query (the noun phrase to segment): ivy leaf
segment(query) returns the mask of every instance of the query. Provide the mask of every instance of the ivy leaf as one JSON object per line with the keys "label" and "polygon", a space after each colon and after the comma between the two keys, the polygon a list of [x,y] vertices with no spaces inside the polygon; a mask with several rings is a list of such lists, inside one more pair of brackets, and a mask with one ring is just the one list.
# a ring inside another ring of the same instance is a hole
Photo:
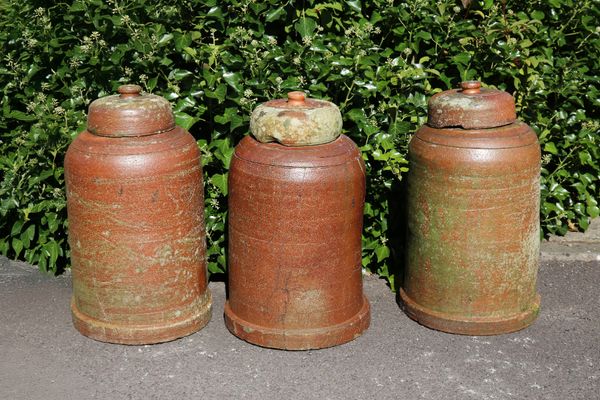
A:
{"label": "ivy leaf", "polygon": [[87,8],[84,2],[82,1],[75,1],[69,8],[69,13],[73,13],[81,11],[86,11]]}
{"label": "ivy leaf", "polygon": [[419,31],[413,36],[416,38],[420,38],[426,40],[431,40],[432,38],[432,34],[426,31]]}
{"label": "ivy leaf", "polygon": [[180,126],[184,129],[189,131],[192,126],[200,119],[193,117],[186,113],[181,111],[176,111],[174,112],[176,125]]}
{"label": "ivy leaf", "polygon": [[216,262],[208,262],[207,264],[207,268],[210,273],[213,274],[223,273],[224,272],[223,269],[220,268],[218,263]]}
{"label": "ivy leaf", "polygon": [[51,241],[51,242],[46,243],[43,247],[46,252],[47,252],[50,259],[50,264],[55,264],[61,252],[60,253],[60,248],[56,242],[55,241]]}
{"label": "ivy leaf", "polygon": [[217,6],[214,7],[210,8],[207,14],[206,13],[207,17],[212,17],[218,19],[222,19],[223,17],[223,13],[221,7]]}
{"label": "ivy leaf", "polygon": [[234,73],[230,72],[223,72],[223,77],[226,83],[236,91],[236,93],[240,93],[242,90],[242,86],[240,82],[241,76],[239,72]]}
{"label": "ivy leaf", "polygon": [[16,110],[12,110],[8,115],[8,117],[14,118],[14,119],[22,121],[33,121],[37,119],[37,117],[33,115],[27,114],[21,111]]}
{"label": "ivy leaf", "polygon": [[223,102],[227,93],[227,85],[223,84],[219,84],[215,90],[213,91],[206,91],[206,94],[208,97],[215,98],[219,101],[219,103]]}
{"label": "ivy leaf", "polygon": [[578,154],[580,161],[581,164],[586,165],[593,165],[593,161],[592,157],[588,151],[579,151]]}
{"label": "ivy leaf", "polygon": [[23,245],[26,249],[30,248],[31,242],[34,239],[35,235],[36,225],[31,224],[33,225],[29,225],[27,229],[21,233],[20,238]]}
{"label": "ivy leaf", "polygon": [[146,86],[147,91],[151,93],[156,87],[157,86],[158,78],[156,77],[152,77],[154,78],[151,78],[147,81]]}
{"label": "ivy leaf", "polygon": [[349,0],[344,2],[355,11],[360,14],[362,13],[362,9],[361,2],[358,0]]}
{"label": "ivy leaf", "polygon": [[184,69],[173,69],[169,75],[169,78],[174,79],[178,81],[180,81],[189,76],[193,75],[192,72]]}
{"label": "ivy leaf", "polygon": [[12,240],[12,247],[15,253],[15,257],[19,257],[20,254],[23,248],[23,244],[20,239],[14,238]]}
{"label": "ivy leaf", "polygon": [[225,196],[228,194],[227,178],[227,174],[215,174],[210,178],[210,182],[218,188],[221,193]]}
{"label": "ivy leaf", "polygon": [[267,13],[266,18],[266,22],[272,22],[281,19],[286,15],[284,6],[281,6]]}
{"label": "ivy leaf", "polygon": [[457,54],[456,55],[452,57],[452,61],[459,64],[466,65],[470,62],[471,58],[471,54],[464,52]]}
{"label": "ivy leaf", "polygon": [[11,231],[11,236],[16,236],[16,235],[21,233],[21,230],[23,225],[23,221],[21,220],[17,220],[13,225]]}
{"label": "ivy leaf", "polygon": [[158,46],[161,46],[166,44],[174,38],[174,35],[170,33],[169,34],[165,34],[161,37],[157,43]]}
{"label": "ivy leaf", "polygon": [[544,146],[544,151],[548,152],[555,155],[558,154],[558,150],[553,142],[547,142]]}
{"label": "ivy leaf", "polygon": [[381,245],[375,249],[375,253],[377,257],[377,261],[380,262],[389,257],[390,253],[389,247],[385,245]]}
{"label": "ivy leaf", "polygon": [[538,10],[536,10],[532,12],[531,15],[533,19],[541,21],[544,19],[544,15],[545,16],[543,12]]}
{"label": "ivy leaf", "polygon": [[295,25],[295,29],[301,36],[303,38],[311,36],[315,30],[317,26],[317,24],[314,19],[307,17],[301,17],[299,21]]}

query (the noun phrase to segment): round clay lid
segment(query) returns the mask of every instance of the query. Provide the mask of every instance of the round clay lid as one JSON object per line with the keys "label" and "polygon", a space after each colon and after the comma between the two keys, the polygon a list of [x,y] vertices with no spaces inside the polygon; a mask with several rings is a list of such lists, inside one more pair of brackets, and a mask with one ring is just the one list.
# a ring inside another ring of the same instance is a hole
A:
{"label": "round clay lid", "polygon": [[119,94],[107,96],[93,101],[89,107],[87,129],[91,133],[102,136],[123,137],[144,136],[169,131],[175,127],[175,122],[170,103],[162,97],[150,94],[142,94],[142,88],[137,85],[123,85],[118,88]]}
{"label": "round clay lid", "polygon": [[328,101],[306,98],[304,92],[295,91],[288,93],[287,99],[272,100],[258,106],[251,115],[250,128],[252,135],[259,141],[264,143],[275,142],[288,146],[304,146],[317,145],[332,142],[341,134],[342,118],[338,106]]}
{"label": "round clay lid", "polygon": [[461,127],[465,129],[473,129],[492,128],[510,124],[516,121],[516,114],[514,98],[506,92],[495,89],[481,88],[481,83],[477,81],[467,81],[461,83],[461,88],[441,92],[431,97],[428,104],[428,125],[435,128]]}

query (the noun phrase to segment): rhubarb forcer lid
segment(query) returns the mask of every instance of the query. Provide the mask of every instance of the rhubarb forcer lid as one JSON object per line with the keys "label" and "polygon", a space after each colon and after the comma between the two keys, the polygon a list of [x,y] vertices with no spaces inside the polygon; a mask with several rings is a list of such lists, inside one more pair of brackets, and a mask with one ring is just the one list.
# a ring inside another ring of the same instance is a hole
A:
{"label": "rhubarb forcer lid", "polygon": [[87,130],[92,133],[100,136],[123,137],[145,136],[172,130],[175,126],[174,116],[169,102],[162,97],[150,94],[142,94],[142,88],[137,85],[123,85],[118,88],[119,94],[102,97],[92,102],[89,107]]}
{"label": "rhubarb forcer lid", "polygon": [[492,128],[507,125],[516,121],[516,114],[514,98],[509,93],[495,89],[481,88],[481,83],[477,81],[467,81],[461,83],[461,88],[441,92],[431,97],[428,104],[428,125],[435,128],[445,128],[460,127],[466,129],[477,129]]}
{"label": "rhubarb forcer lid", "polygon": [[252,113],[250,123],[250,130],[252,134],[258,141],[263,143],[276,142],[286,146],[306,146],[317,145],[332,142],[341,134],[342,120],[339,108],[334,104],[328,101],[306,98],[304,92],[297,91],[288,93],[287,99],[272,100],[258,106]]}

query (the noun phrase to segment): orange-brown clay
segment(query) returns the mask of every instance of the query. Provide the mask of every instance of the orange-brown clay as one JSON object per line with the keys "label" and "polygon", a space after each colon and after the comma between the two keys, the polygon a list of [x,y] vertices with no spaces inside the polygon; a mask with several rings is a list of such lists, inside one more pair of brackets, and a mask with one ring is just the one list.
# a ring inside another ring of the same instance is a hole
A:
{"label": "orange-brown clay", "polygon": [[326,144],[299,146],[287,146],[277,143],[261,143],[249,135],[236,146],[229,174],[229,295],[225,308],[225,324],[233,334],[247,341],[261,346],[290,350],[318,349],[345,343],[359,336],[370,324],[369,304],[362,291],[361,236],[365,187],[364,165],[358,148],[350,139],[343,135]]}
{"label": "orange-brown clay", "polygon": [[146,344],[168,341],[196,332],[209,321],[211,310],[211,296],[207,288],[202,176],[200,156],[196,143],[190,134],[175,125],[168,102],[158,96],[140,95],[140,88],[128,85],[119,89],[121,94],[97,100],[90,107],[89,118],[91,125],[74,140],[67,152],[65,166],[73,282],[72,313],[74,325],[83,334],[99,341],[127,344]]}
{"label": "orange-brown clay", "polygon": [[467,82],[458,90],[442,92],[430,100],[429,122],[419,130],[411,141],[409,149],[410,170],[408,176],[408,227],[407,260],[404,282],[400,294],[403,306],[409,316],[426,326],[447,332],[472,335],[492,335],[520,330],[532,323],[539,311],[540,298],[536,291],[536,281],[539,262],[539,189],[540,147],[536,136],[531,128],[515,119],[513,99],[508,93],[481,88],[479,82]]}

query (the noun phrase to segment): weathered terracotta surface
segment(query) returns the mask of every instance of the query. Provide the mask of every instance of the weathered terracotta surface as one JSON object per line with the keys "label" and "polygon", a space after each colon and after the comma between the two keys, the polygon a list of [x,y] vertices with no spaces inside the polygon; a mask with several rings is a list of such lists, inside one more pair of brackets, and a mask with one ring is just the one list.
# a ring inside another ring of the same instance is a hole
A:
{"label": "weathered terracotta surface", "polygon": [[490,128],[510,124],[516,120],[516,114],[514,100],[510,94],[499,90],[481,88],[480,82],[474,81],[461,82],[461,89],[448,90],[435,95],[429,100],[428,117],[428,125],[435,128],[456,127],[461,127],[465,129],[471,129]]}
{"label": "weathered terracotta surface", "polygon": [[330,142],[336,139],[341,133],[342,121],[341,113],[336,105],[328,101],[313,99],[306,99],[304,92],[290,92],[287,99],[276,99],[260,105],[251,114],[250,129],[254,137],[262,143],[277,142],[287,146],[301,146],[316,145]]}
{"label": "weathered terracotta surface", "polygon": [[361,236],[365,187],[364,164],[356,145],[344,135],[330,143],[304,147],[288,147],[275,143],[261,143],[250,137],[244,138],[237,146],[232,160],[229,178],[229,294],[225,309],[225,324],[233,334],[247,341],[261,346],[291,350],[315,349],[333,346],[353,340],[368,328],[370,320],[369,304],[362,291],[361,255]]}
{"label": "weathered terracotta surface", "polygon": [[[73,283],[72,314],[75,327],[83,334],[97,340],[125,344],[147,344],[172,340],[196,332],[209,321],[211,310],[211,297],[207,287],[202,175],[199,151],[192,135],[172,124],[173,118],[167,101],[156,96],[132,94],[130,88],[121,88],[125,95],[101,99],[91,104],[89,118],[94,124],[92,129],[102,135],[85,130],[71,144],[66,155],[65,168]],[[144,122],[149,115],[164,115],[164,119],[154,119],[148,125]],[[123,123],[122,117],[135,124]],[[95,115],[100,108],[102,117]]]}
{"label": "weathered terracotta surface", "polygon": [[[539,261],[539,188],[540,150],[536,134],[524,123],[514,120],[508,125],[497,119],[495,126],[484,129],[463,129],[457,126],[458,117],[441,115],[441,120],[453,120],[452,127],[435,128],[427,125],[422,127],[412,139],[409,149],[410,170],[408,176],[408,254],[404,282],[400,294],[405,310],[410,317],[431,328],[453,333],[475,335],[491,335],[515,331],[530,325],[538,314],[540,299],[536,291],[536,280]],[[491,105],[473,109],[466,108],[457,111],[461,116],[479,112],[493,115],[469,115],[470,121],[485,120],[493,126],[494,116],[501,116],[505,110],[494,110]],[[437,115],[437,102],[430,102],[430,114]],[[485,92],[494,100],[501,96],[497,93]],[[484,104],[485,99],[475,100]]]}
{"label": "weathered terracotta surface", "polygon": [[141,87],[134,85],[123,85],[119,87],[119,94],[108,96],[98,99],[90,104],[87,125],[87,131],[96,135],[116,137],[126,136],[130,137],[154,134],[171,130],[175,127],[174,117],[169,103],[162,97],[150,94],[140,95]]}

